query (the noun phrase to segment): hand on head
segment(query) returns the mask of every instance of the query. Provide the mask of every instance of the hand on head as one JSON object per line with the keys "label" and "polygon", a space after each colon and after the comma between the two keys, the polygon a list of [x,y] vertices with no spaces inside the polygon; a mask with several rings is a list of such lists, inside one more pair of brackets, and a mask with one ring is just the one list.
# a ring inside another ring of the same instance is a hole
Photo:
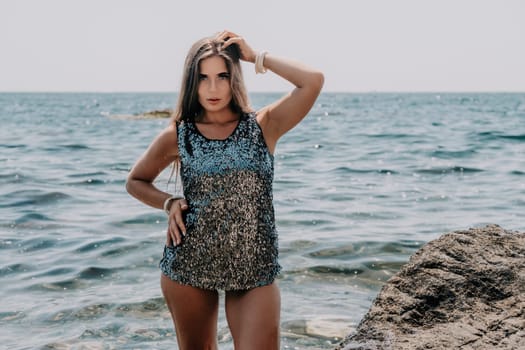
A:
{"label": "hand on head", "polygon": [[218,33],[216,37],[219,40],[224,41],[223,48],[226,48],[234,44],[238,46],[240,55],[240,59],[246,61],[251,62],[255,62],[256,52],[248,45],[243,37],[236,34],[230,31],[225,30],[225,31]]}

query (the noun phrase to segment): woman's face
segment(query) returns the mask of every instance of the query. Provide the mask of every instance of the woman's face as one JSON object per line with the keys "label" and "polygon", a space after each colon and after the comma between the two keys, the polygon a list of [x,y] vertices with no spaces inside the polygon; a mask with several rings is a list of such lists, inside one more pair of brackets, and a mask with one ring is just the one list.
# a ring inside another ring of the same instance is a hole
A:
{"label": "woman's face", "polygon": [[229,107],[232,96],[230,84],[230,73],[229,73],[224,59],[218,56],[212,56],[201,61],[200,66],[198,92],[198,98],[199,102],[205,111],[210,112],[220,112]]}

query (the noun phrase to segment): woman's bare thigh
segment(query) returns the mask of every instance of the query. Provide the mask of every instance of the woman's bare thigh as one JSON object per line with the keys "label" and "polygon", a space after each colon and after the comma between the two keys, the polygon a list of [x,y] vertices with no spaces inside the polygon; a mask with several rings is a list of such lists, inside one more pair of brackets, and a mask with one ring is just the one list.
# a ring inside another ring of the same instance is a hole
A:
{"label": "woman's bare thigh", "polygon": [[258,349],[265,350],[279,349],[280,343],[280,334],[279,330],[280,324],[280,293],[277,284],[273,284],[244,291],[226,292],[226,314],[229,326],[233,337],[236,350],[254,350]]}
{"label": "woman's bare thigh", "polygon": [[205,290],[181,284],[171,280],[167,276],[161,275],[161,288],[166,302],[172,316],[177,336],[178,344],[180,350],[209,349],[217,349],[217,330],[218,308],[218,291]]}

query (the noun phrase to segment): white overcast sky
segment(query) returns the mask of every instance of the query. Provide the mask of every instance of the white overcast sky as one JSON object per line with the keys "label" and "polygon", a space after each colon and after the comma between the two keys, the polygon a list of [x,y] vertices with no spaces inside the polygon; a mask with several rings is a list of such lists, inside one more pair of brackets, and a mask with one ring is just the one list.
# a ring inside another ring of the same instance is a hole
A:
{"label": "white overcast sky", "polygon": [[[365,92],[370,91],[525,91],[525,1],[521,0],[288,0],[183,0],[0,0],[0,91],[93,91],[97,92],[130,91],[178,91],[184,57],[193,41],[226,28],[243,35],[254,48],[297,59],[320,69],[325,73],[325,91]],[[289,88],[289,84],[270,74],[255,76],[252,65],[243,64],[249,91],[281,91]]]}

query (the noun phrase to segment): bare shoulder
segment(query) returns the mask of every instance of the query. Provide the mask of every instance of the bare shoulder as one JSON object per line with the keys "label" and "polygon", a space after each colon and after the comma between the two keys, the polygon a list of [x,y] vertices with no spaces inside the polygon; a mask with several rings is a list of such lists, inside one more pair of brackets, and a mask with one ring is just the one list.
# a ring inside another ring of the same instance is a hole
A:
{"label": "bare shoulder", "polygon": [[163,150],[165,154],[172,156],[178,154],[177,137],[177,127],[175,123],[171,123],[161,131],[154,141],[155,145]]}
{"label": "bare shoulder", "polygon": [[162,130],[161,135],[166,135],[173,138],[174,136],[176,140],[177,134],[177,125],[174,123],[170,123],[167,127]]}
{"label": "bare shoulder", "polygon": [[177,133],[176,126],[171,124],[160,132],[138,160],[130,171],[129,178],[149,181],[153,181],[163,169],[178,158]]}

